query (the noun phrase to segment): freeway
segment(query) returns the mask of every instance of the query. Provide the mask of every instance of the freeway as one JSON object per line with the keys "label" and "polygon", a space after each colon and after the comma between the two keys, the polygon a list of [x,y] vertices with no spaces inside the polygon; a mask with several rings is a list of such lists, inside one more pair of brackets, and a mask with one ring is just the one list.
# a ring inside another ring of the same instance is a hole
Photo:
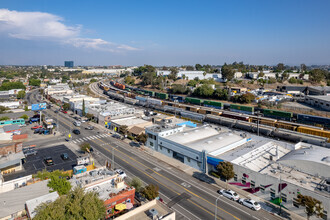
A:
{"label": "freeway", "polygon": [[[73,135],[72,142],[83,139],[85,142],[89,142],[93,147],[95,152],[111,161],[112,156],[114,153],[115,167],[120,167],[130,176],[137,176],[145,183],[158,185],[161,197],[171,208],[177,212],[178,219],[237,219],[258,219],[264,219],[268,220],[277,218],[263,210],[256,212],[240,205],[221,196],[217,204],[217,211],[218,215],[215,218],[215,202],[219,195],[217,191],[219,187],[202,182],[168,164],[165,163],[120,140],[104,135],[107,131],[93,130],[84,130],[85,125],[82,125],[80,135]],[[64,132],[72,129],[73,119],[66,114],[60,113],[55,113],[50,109],[43,112],[50,117],[58,119],[58,123]],[[35,101],[36,95],[30,95],[31,102]],[[60,114],[58,118],[57,115]]]}

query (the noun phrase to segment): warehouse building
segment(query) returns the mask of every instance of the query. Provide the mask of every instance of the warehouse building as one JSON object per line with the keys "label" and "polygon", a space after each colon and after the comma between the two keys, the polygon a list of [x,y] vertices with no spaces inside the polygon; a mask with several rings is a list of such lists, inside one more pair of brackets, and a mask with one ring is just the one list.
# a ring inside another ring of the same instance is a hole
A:
{"label": "warehouse building", "polygon": [[55,85],[49,85],[44,91],[45,95],[51,97],[53,95],[69,95],[74,93],[73,90],[71,90],[68,84],[57,84]]}
{"label": "warehouse building", "polygon": [[320,108],[325,110],[330,111],[330,95],[314,96],[310,95],[305,97],[305,103],[306,103],[315,107]]}
{"label": "warehouse building", "polygon": [[169,157],[174,158],[194,168],[203,172],[207,172],[206,155],[216,155],[232,149],[245,143],[250,139],[243,133],[234,132],[226,128],[211,127],[210,125],[197,126],[197,125],[188,121],[188,122],[179,123],[175,122],[151,126],[146,128],[146,134],[148,138],[146,146]]}
{"label": "warehouse building", "polygon": [[215,170],[218,163],[222,161],[228,161],[232,163],[234,167],[235,176],[229,183],[266,200],[270,201],[276,204],[281,200],[284,207],[305,217],[304,208],[297,204],[297,195],[300,194],[310,196],[322,202],[324,207],[325,220],[329,216],[330,208],[330,175],[329,171],[330,165],[330,149],[319,147],[304,143],[292,144],[271,140],[256,136],[252,136],[252,141],[224,153],[214,156],[208,156],[208,166],[209,170]]}

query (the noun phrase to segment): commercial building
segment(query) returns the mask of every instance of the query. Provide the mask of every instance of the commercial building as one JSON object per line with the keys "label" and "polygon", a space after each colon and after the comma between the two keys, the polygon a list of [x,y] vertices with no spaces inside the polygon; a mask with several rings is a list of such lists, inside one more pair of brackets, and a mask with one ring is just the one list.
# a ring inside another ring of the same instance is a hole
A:
{"label": "commercial building", "polygon": [[323,96],[330,95],[330,86],[309,86],[307,89],[307,90],[306,94],[309,95],[316,95]]}
{"label": "commercial building", "polygon": [[73,68],[74,66],[74,61],[64,61],[64,66],[68,68]]}
{"label": "commercial building", "polygon": [[196,124],[189,122],[185,122],[181,123],[167,123],[160,125],[154,125],[146,128],[147,141],[146,146],[165,155],[178,160],[185,164],[203,172],[207,172],[206,155],[215,155],[230,150],[247,142],[249,139],[245,134],[232,131],[226,128],[211,127],[210,125],[197,126]]}
{"label": "commercial building", "polygon": [[35,198],[26,201],[26,209],[27,215],[29,219],[33,219],[37,213],[36,212],[36,208],[43,203],[50,203],[55,201],[55,200],[60,197],[56,191],[36,198]]}
{"label": "commercial building", "polygon": [[170,209],[164,204],[158,200],[153,200],[140,206],[131,211],[116,218],[114,219],[117,220],[151,220],[155,219],[170,220],[175,220],[175,212]]}
{"label": "commercial building", "polygon": [[330,94],[328,95],[312,96],[310,95],[305,97],[305,103],[306,103],[315,107],[317,107],[325,110],[330,111]]}
{"label": "commercial building", "polygon": [[3,176],[0,172],[0,194],[6,192],[22,187],[27,185],[28,183],[28,182],[32,181],[32,175],[28,175],[23,177],[14,179],[9,181],[5,181]]}
{"label": "commercial building", "polygon": [[49,194],[48,181],[46,180],[44,181],[38,182],[30,185],[3,193],[0,194],[0,220],[3,220],[14,219],[18,217],[23,216],[27,213],[25,207],[26,201],[33,199],[37,197]]}
{"label": "commercial building", "polygon": [[16,109],[20,107],[21,103],[18,101],[14,101],[16,102],[0,102],[0,106],[1,106],[12,109]]}
{"label": "commercial building", "polygon": [[75,187],[77,186],[82,187],[87,191],[96,192],[101,200],[103,200],[106,207],[106,218],[110,218],[112,216],[121,212],[126,209],[130,209],[134,207],[135,188],[128,186],[115,172],[111,171],[104,167],[90,171],[72,176],[74,177],[70,181],[72,186]]}
{"label": "commercial building", "polygon": [[281,200],[284,207],[305,217],[304,207],[299,206],[296,201],[298,194],[310,196],[322,202],[324,207],[324,215],[330,212],[330,175],[329,171],[330,165],[330,150],[328,149],[303,143],[291,144],[272,140],[252,135],[251,141],[227,152],[217,155],[210,155],[208,158],[208,170],[215,170],[218,163],[222,161],[228,161],[232,163],[234,168],[235,176],[229,183],[264,199],[272,202],[276,204]]}
{"label": "commercial building", "polygon": [[60,95],[64,96],[66,95],[70,95],[74,93],[73,90],[71,90],[68,84],[58,84],[54,85],[49,85],[44,91],[44,92],[47,97],[48,98],[53,96],[54,95]]}
{"label": "commercial building", "polygon": [[[222,74],[218,73],[206,73],[205,77],[204,75],[205,71],[179,71],[177,74],[178,77],[183,78],[184,75],[185,77],[185,79],[192,80],[196,78],[196,77],[200,79],[200,80],[205,79],[213,78],[214,80],[218,81],[222,81]],[[157,75],[168,76],[171,72],[172,71],[164,70],[158,70],[157,73]]]}
{"label": "commercial building", "polygon": [[132,117],[127,117],[118,119],[114,119],[109,122],[108,124],[108,128],[115,131],[119,131],[119,127],[122,126],[127,126],[127,129],[129,134],[133,134],[133,136],[136,136],[142,132],[143,132],[144,128],[153,124],[151,120],[146,120],[142,118],[138,118],[134,116],[130,116]]}
{"label": "commercial building", "polygon": [[0,159],[0,170],[2,175],[10,173],[19,171],[23,169],[22,163],[22,159],[26,158],[24,157],[26,156],[22,153],[24,152],[17,152],[19,153],[10,154],[3,156]]}

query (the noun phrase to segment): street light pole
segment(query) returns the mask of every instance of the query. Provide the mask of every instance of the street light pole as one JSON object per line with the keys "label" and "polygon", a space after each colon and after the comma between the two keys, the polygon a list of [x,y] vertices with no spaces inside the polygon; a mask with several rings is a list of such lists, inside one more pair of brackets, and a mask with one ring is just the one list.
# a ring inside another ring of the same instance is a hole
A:
{"label": "street light pole", "polygon": [[220,198],[222,195],[219,195],[217,199],[216,198],[215,207],[215,220],[217,220],[217,203]]}

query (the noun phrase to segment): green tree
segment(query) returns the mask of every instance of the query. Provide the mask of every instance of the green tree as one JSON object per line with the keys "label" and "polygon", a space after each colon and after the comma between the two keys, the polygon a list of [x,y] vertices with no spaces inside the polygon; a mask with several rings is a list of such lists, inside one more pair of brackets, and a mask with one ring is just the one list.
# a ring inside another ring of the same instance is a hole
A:
{"label": "green tree", "polygon": [[284,70],[284,64],[282,63],[278,63],[276,67],[276,71],[280,72]]}
{"label": "green tree", "polygon": [[177,78],[178,69],[175,67],[171,67],[170,70],[171,72],[168,77],[169,79],[176,80]]}
{"label": "green tree", "polygon": [[29,85],[32,86],[40,86],[41,82],[41,80],[39,79],[29,79]]}
{"label": "green tree", "polygon": [[24,111],[29,111],[27,104],[26,106],[25,104]]}
{"label": "green tree", "polygon": [[36,212],[35,220],[54,220],[73,219],[82,220],[86,219],[91,220],[95,220],[104,219],[106,214],[106,209],[102,200],[98,196],[95,192],[86,192],[81,188],[76,188],[69,192],[68,196],[61,196],[53,202],[49,203],[44,203],[37,207]]}
{"label": "green tree", "polygon": [[59,176],[52,176],[51,175],[50,180],[47,185],[48,187],[52,189],[52,192],[57,191],[59,195],[64,195],[68,194],[68,193],[71,189],[71,185],[69,181],[67,179],[58,177]]}
{"label": "green tree", "polygon": [[7,91],[13,89],[21,89],[25,90],[26,88],[23,84],[22,82],[4,82],[6,83],[2,83],[2,85],[0,87],[0,91]]}
{"label": "green tree", "polygon": [[60,82],[64,83],[68,83],[66,82],[71,78],[69,76],[65,75],[62,76],[62,81]]}
{"label": "green tree", "polygon": [[194,90],[193,95],[197,96],[206,97],[211,97],[213,94],[214,90],[207,84],[204,84],[200,86]]}
{"label": "green tree", "polygon": [[90,121],[94,116],[93,114],[87,113],[86,116]]}
{"label": "green tree", "polygon": [[0,118],[0,121],[5,121],[11,119],[7,116],[4,116]]}
{"label": "green tree", "polygon": [[25,95],[25,91],[23,90],[19,91],[17,94],[17,98],[20,99],[24,99]]}
{"label": "green tree", "polygon": [[91,83],[97,82],[97,79],[93,78],[90,80],[90,84]]}
{"label": "green tree", "polygon": [[193,71],[194,69],[194,67],[192,66],[186,66],[186,70],[189,71]]}
{"label": "green tree", "polygon": [[91,147],[89,143],[87,142],[82,142],[84,143],[80,144],[80,147],[81,151],[86,152],[90,152]]}
{"label": "green tree", "polygon": [[251,93],[244,93],[246,94],[242,94],[240,97],[240,102],[243,103],[251,103],[255,98],[255,96]]}
{"label": "green tree", "polygon": [[228,100],[229,98],[228,91],[225,89],[221,89],[219,88],[215,90],[214,93],[214,97],[221,100]]}
{"label": "green tree", "polygon": [[83,98],[82,109],[82,115],[85,116],[86,114],[85,102]]}
{"label": "green tree", "polygon": [[70,109],[70,104],[68,103],[64,103],[62,106],[63,109],[66,110],[66,111]]}
{"label": "green tree", "polygon": [[173,84],[171,89],[170,90],[171,93],[176,94],[183,94],[187,93],[187,87],[183,85],[179,84]]}
{"label": "green tree", "polygon": [[143,73],[140,77],[142,81],[142,83],[141,81],[142,85],[152,85],[156,77],[156,73],[154,72],[145,72],[147,73]]}
{"label": "green tree", "polygon": [[234,171],[232,163],[224,161],[223,162],[219,162],[219,163],[216,168],[221,178],[223,178],[226,182],[234,177],[235,174]]}
{"label": "green tree", "polygon": [[136,192],[140,192],[142,188],[142,181],[141,179],[137,177],[133,177],[132,179],[128,184],[133,187],[135,188]]}
{"label": "green tree", "polygon": [[20,117],[21,118],[25,119],[23,120],[28,120],[29,119],[28,115],[25,114]]}
{"label": "green tree", "polygon": [[128,130],[128,126],[124,125],[121,125],[119,128],[119,133],[124,134],[122,135],[127,135]]}
{"label": "green tree", "polygon": [[126,76],[124,80],[126,84],[133,85],[135,83],[135,79],[133,77],[129,76],[127,76],[127,78]]}
{"label": "green tree", "polygon": [[287,81],[291,84],[296,84],[297,83],[297,79],[296,79],[293,77],[292,77]]}
{"label": "green tree", "polygon": [[264,77],[265,74],[262,72],[261,71],[258,75],[258,79],[260,77]]}
{"label": "green tree", "polygon": [[38,173],[36,174],[35,175],[34,173],[33,178],[36,178],[42,180],[50,179],[52,177],[50,176],[55,176],[59,177],[64,178],[68,177],[69,175],[68,173],[63,171],[64,170],[55,170],[51,172],[50,172],[45,169],[41,171],[36,172]]}
{"label": "green tree", "polygon": [[204,71],[203,74],[205,80],[205,77],[207,73]]}
{"label": "green tree", "polygon": [[234,77],[234,70],[229,66],[225,63],[222,67],[221,71],[222,75],[223,80],[224,79],[227,79],[229,81],[233,79]]}
{"label": "green tree", "polygon": [[298,194],[296,202],[300,205],[304,207],[305,207],[305,212],[307,215],[307,219],[310,219],[311,216],[314,216],[322,218],[323,216],[323,207],[322,202],[310,196],[306,196],[301,194]]}
{"label": "green tree", "polygon": [[196,86],[198,83],[198,81],[194,80],[190,80],[187,85],[192,87],[196,87]]}
{"label": "green tree", "polygon": [[0,106],[0,114],[2,114],[11,109],[7,108],[9,107]]}
{"label": "green tree", "polygon": [[149,185],[145,187],[142,191],[142,193],[148,200],[152,200],[156,198],[157,196],[158,198],[159,192],[159,186],[157,185],[149,184]]}
{"label": "green tree", "polygon": [[318,83],[324,80],[326,75],[327,75],[327,71],[319,69],[314,69],[310,71],[309,75],[310,75],[309,79],[313,82],[317,82]]}
{"label": "green tree", "polygon": [[147,135],[143,133],[139,134],[136,138],[136,140],[140,143],[141,143],[145,144],[147,140]]}
{"label": "green tree", "polygon": [[305,64],[301,64],[301,71],[302,73],[306,72],[307,68]]}
{"label": "green tree", "polygon": [[272,77],[270,77],[267,82],[268,84],[272,84],[276,83],[276,79]]}
{"label": "green tree", "polygon": [[203,65],[197,64],[196,63],[195,68],[197,71],[202,70],[203,67],[201,66]]}

